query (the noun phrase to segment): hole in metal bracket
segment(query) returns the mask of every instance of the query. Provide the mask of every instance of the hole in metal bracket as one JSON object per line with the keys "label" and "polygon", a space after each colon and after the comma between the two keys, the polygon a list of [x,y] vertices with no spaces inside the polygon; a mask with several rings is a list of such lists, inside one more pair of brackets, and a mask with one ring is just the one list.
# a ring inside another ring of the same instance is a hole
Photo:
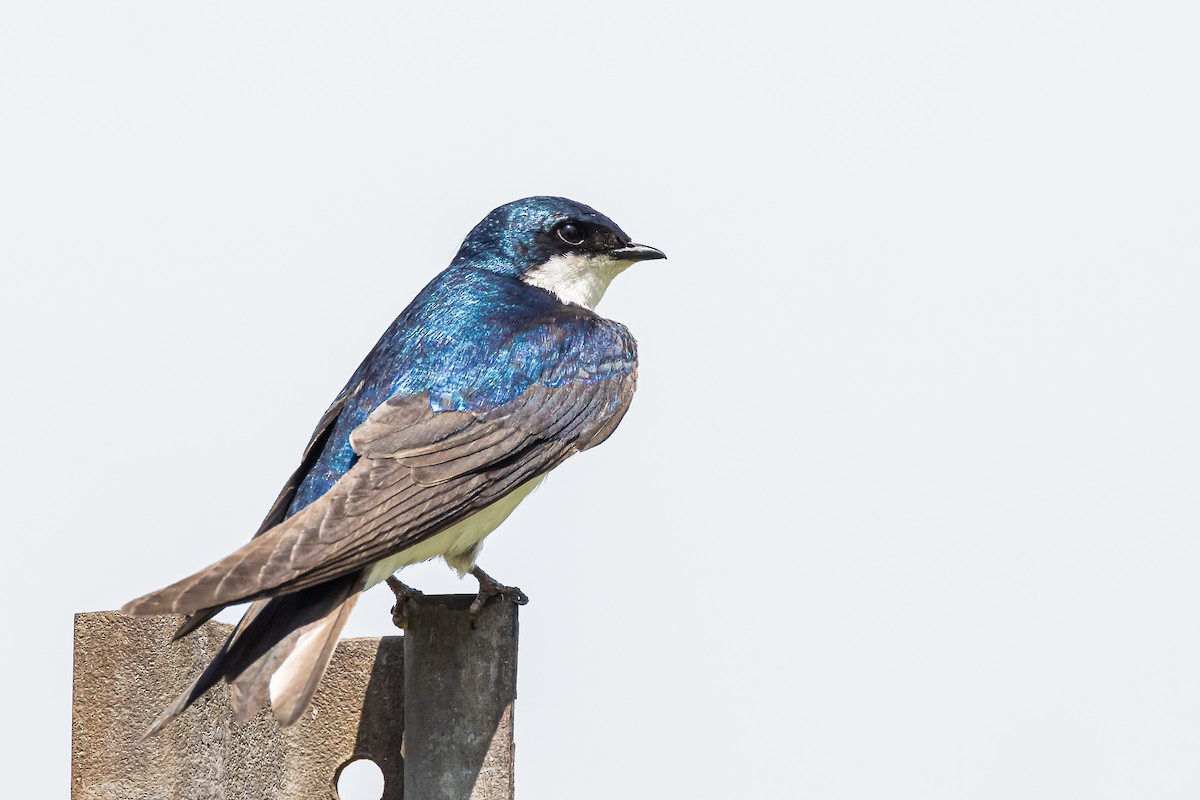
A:
{"label": "hole in metal bracket", "polygon": [[369,756],[357,755],[338,767],[333,780],[337,796],[341,800],[378,800],[382,798],[385,786],[385,780],[382,770]]}

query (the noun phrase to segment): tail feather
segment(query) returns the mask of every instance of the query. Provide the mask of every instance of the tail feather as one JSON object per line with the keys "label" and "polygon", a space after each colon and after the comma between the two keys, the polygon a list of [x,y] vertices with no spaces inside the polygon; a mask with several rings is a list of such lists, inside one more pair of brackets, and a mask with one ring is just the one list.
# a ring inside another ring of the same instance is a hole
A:
{"label": "tail feather", "polygon": [[[307,707],[331,657],[339,635],[360,594],[361,575],[352,574],[290,594],[254,602],[210,664],[191,686],[164,711],[143,736],[147,738],[159,732],[221,680],[231,683],[231,702],[236,720],[243,721],[253,716],[270,700],[276,717],[285,726],[294,723]],[[279,691],[272,691],[273,674],[283,670],[287,677]]]}
{"label": "tail feather", "polygon": [[[269,639],[278,641],[268,649],[263,649],[234,676],[230,676],[231,689],[230,698],[235,720],[240,722],[249,719],[270,700],[274,715],[285,726],[293,723],[306,708],[327,666],[341,631],[360,594],[358,581],[339,579],[338,583],[345,584],[340,592],[330,590],[319,606],[293,609],[281,620],[277,614],[267,625],[273,624],[281,630],[269,633]],[[304,664],[311,672],[311,689],[287,703],[289,715],[282,713],[280,705],[291,693],[280,694],[273,687],[278,683],[277,674],[295,674]],[[323,653],[324,658],[309,658]],[[303,595],[312,589],[296,593]]]}
{"label": "tail feather", "polygon": [[282,726],[288,726],[297,721],[307,708],[328,666],[341,631],[361,593],[356,591],[340,605],[338,609],[309,628],[299,637],[293,650],[269,679],[268,686],[272,711]]}

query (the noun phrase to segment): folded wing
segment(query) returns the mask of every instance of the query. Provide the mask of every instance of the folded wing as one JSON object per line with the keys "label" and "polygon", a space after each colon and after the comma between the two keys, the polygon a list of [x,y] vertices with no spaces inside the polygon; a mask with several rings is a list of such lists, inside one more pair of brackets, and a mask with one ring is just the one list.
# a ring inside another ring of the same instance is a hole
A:
{"label": "folded wing", "polygon": [[296,591],[347,575],[414,545],[494,502],[525,482],[549,471],[573,454],[601,443],[616,427],[627,410],[636,384],[636,359],[627,343],[624,359],[608,357],[601,363],[578,362],[570,375],[556,374],[547,382],[535,382],[513,400],[486,410],[434,411],[427,392],[392,397],[374,410],[350,437],[359,460],[328,492],[298,513],[262,533],[235,552],[186,579],[126,604],[122,611],[134,615],[195,612]]}

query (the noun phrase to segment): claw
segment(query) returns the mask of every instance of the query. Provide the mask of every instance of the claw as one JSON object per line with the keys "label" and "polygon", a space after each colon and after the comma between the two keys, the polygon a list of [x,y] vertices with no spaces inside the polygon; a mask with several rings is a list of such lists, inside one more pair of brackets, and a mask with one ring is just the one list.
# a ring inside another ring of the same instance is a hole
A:
{"label": "claw", "polygon": [[422,592],[406,585],[393,576],[389,576],[386,580],[387,585],[393,592],[396,598],[396,602],[391,611],[393,624],[399,629],[406,630],[408,625],[407,612],[407,603],[414,596],[423,596]]}
{"label": "claw", "polygon": [[499,596],[517,605],[524,605],[529,602],[529,598],[521,589],[501,584],[477,566],[470,572],[479,582],[479,590],[476,597],[469,607],[468,612],[472,629],[476,627],[477,618],[486,604],[493,598]]}

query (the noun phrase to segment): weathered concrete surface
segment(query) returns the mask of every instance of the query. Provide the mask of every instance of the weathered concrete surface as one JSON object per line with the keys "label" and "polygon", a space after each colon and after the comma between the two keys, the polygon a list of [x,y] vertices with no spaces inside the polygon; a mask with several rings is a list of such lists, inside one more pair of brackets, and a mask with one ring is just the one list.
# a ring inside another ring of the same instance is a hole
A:
{"label": "weathered concrete surface", "polygon": [[154,739],[137,741],[161,710],[196,677],[227,637],[231,626],[209,623],[179,643],[168,643],[179,617],[129,618],[111,611],[76,615],[72,725],[72,800],[262,799],[323,800],[337,797],[333,783],[339,767],[357,757],[370,757],[384,771],[386,800],[400,800],[403,795],[403,638],[342,639],[310,709],[293,727],[281,729],[267,711],[241,726],[231,721],[227,687],[222,683]]}
{"label": "weathered concrete surface", "polygon": [[405,636],[342,640],[309,710],[293,727],[281,729],[267,710],[243,725],[232,722],[226,685],[217,686],[154,739],[137,741],[160,712],[195,679],[228,636],[231,626],[210,622],[180,642],[169,643],[180,617],[129,618],[112,611],[76,615],[72,725],[72,800],[147,800],[227,798],[231,800],[329,800],[336,797],[335,774],[349,761],[366,756],[380,766],[385,778],[384,800],[513,800],[513,718],[517,655],[517,606],[497,599],[487,605],[473,630],[466,612],[472,596],[415,596],[408,604],[409,629]]}
{"label": "weathered concrete surface", "polygon": [[487,604],[473,631],[465,612],[473,598],[465,595],[416,597],[408,605],[409,628],[404,638],[405,664],[405,796],[410,800],[511,800],[514,796],[513,755],[513,705],[516,693],[518,606],[498,598]]}

